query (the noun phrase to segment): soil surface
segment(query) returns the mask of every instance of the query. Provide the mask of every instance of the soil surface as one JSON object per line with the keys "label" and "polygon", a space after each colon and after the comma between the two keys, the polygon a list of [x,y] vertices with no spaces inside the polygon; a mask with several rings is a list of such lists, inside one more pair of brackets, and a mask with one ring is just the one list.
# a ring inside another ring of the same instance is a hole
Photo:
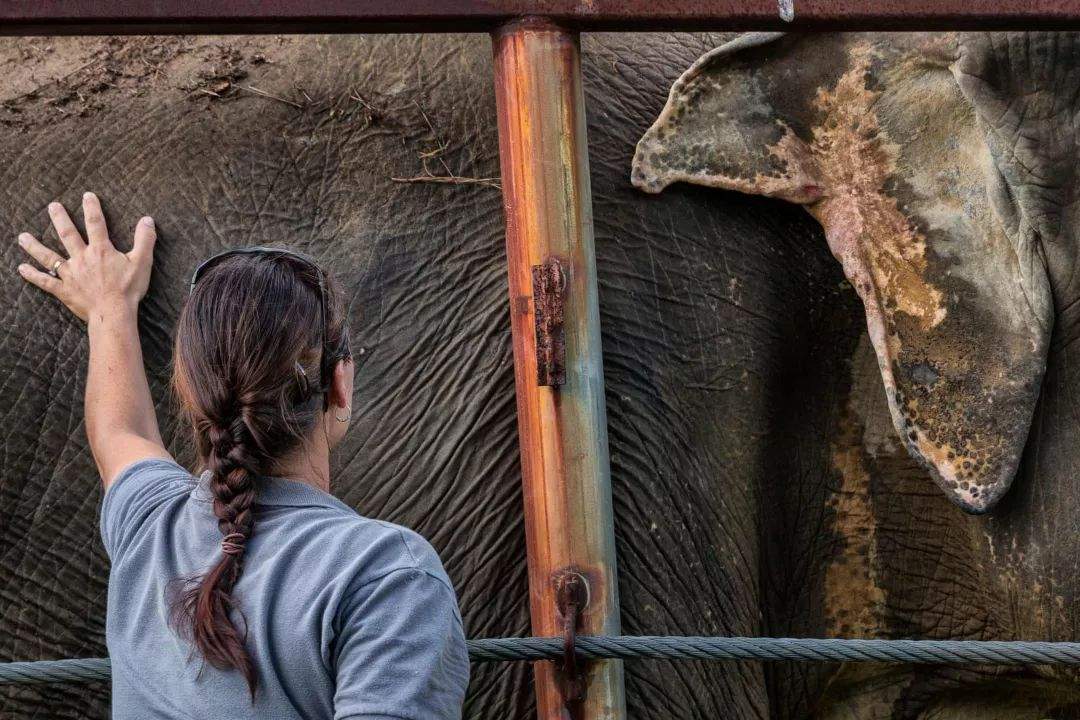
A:
{"label": "soil surface", "polygon": [[[299,39],[290,37],[248,38],[204,36],[139,36],[87,38],[59,37],[34,37],[0,43],[0,72],[5,80],[0,85],[0,125],[17,129],[52,123],[72,117],[87,117],[104,106],[104,96],[116,93],[134,97],[170,90],[187,95],[192,102],[205,103],[230,99],[240,93],[259,93],[259,88],[251,84],[252,68],[273,63],[274,51]],[[282,102],[304,102],[303,92],[298,89],[296,98],[281,98]]]}

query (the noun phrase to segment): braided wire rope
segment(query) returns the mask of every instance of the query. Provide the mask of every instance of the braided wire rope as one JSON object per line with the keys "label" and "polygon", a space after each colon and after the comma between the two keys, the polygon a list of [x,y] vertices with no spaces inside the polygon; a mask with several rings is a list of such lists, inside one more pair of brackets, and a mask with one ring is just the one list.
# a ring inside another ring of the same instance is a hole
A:
{"label": "braided wire rope", "polygon": [[[921,664],[1046,665],[1080,665],[1080,643],[1031,641],[888,640],[665,636],[578,636],[576,640],[577,655],[585,659],[745,660],[827,662],[867,662]],[[110,661],[106,658],[0,663],[0,684],[70,683],[103,681],[110,679]],[[471,639],[467,643],[470,660],[476,662],[555,660],[563,656],[563,639],[551,637]]]}

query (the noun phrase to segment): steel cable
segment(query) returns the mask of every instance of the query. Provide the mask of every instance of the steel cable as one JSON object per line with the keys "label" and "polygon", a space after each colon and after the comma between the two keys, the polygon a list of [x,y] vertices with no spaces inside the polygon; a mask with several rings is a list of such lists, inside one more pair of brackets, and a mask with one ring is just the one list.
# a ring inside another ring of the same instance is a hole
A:
{"label": "steel cable", "polygon": [[[577,655],[584,659],[746,660],[824,662],[871,662],[917,664],[1053,665],[1080,665],[1080,643],[1026,641],[882,640],[651,636],[581,636],[576,639]],[[23,662],[0,663],[0,684],[31,684],[105,681],[111,676],[108,658],[94,658]],[[470,659],[475,662],[554,660],[562,657],[562,639],[551,637],[473,639],[467,642]]]}

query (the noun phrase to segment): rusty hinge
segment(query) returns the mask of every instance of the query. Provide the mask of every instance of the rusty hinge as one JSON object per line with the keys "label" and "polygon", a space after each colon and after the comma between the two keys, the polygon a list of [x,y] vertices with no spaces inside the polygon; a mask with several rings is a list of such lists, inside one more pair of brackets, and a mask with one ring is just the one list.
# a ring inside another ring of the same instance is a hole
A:
{"label": "rusty hinge", "polygon": [[565,382],[564,296],[566,288],[566,278],[561,264],[556,257],[549,257],[543,264],[532,267],[532,282],[535,324],[537,382],[539,386],[562,386]]}
{"label": "rusty hinge", "polygon": [[576,634],[589,599],[589,591],[587,579],[581,574],[572,569],[556,576],[554,581],[555,585],[557,607],[563,626],[564,655],[557,669],[557,679],[564,704],[569,705],[582,702],[585,698],[587,689],[586,668],[576,655]]}

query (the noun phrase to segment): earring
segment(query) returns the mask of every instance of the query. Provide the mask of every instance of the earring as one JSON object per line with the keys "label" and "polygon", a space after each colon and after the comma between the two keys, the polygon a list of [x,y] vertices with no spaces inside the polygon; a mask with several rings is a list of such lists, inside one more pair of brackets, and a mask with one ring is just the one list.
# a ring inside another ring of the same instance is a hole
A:
{"label": "earring", "polygon": [[349,412],[345,417],[341,417],[339,413],[335,412],[335,419],[338,421],[343,423],[348,422],[351,418],[351,407],[346,406],[345,410]]}

